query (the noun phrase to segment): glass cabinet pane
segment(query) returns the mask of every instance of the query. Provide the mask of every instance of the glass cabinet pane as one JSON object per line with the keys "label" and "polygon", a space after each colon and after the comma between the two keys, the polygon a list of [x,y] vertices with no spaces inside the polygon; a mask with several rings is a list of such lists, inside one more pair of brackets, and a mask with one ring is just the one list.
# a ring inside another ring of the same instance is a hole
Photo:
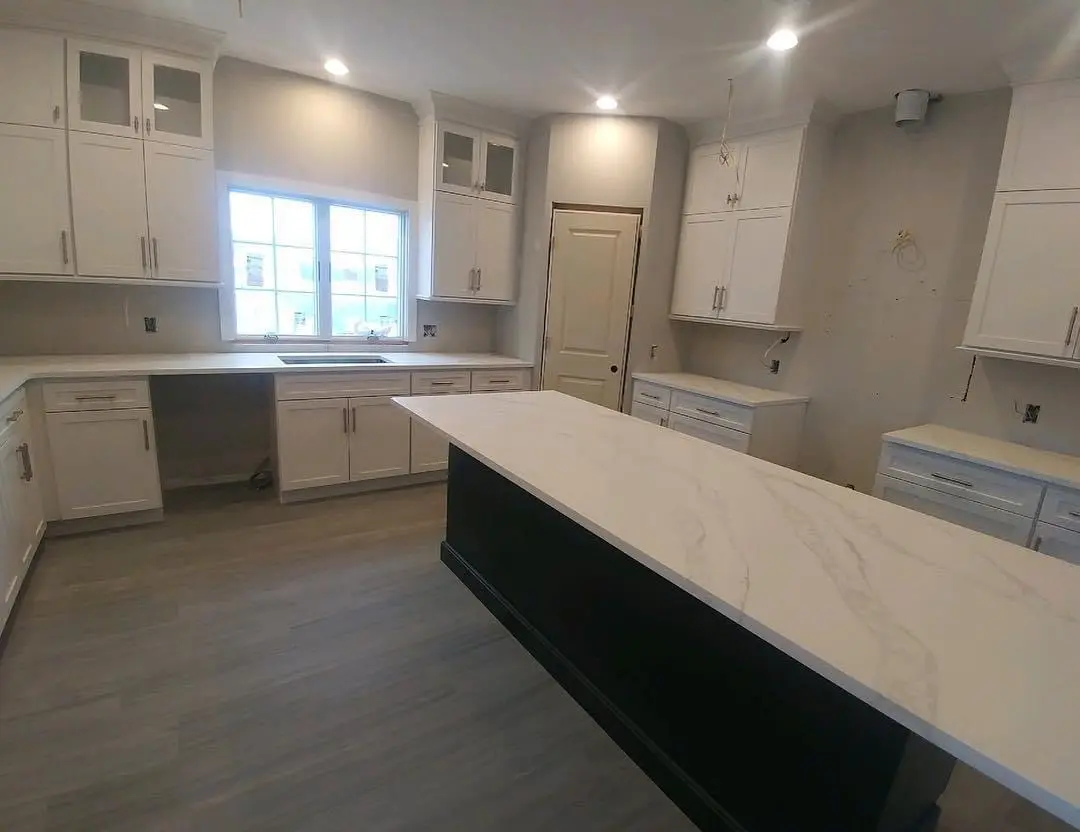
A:
{"label": "glass cabinet pane", "polygon": [[79,71],[80,117],[82,121],[116,125],[129,125],[132,118],[132,103],[130,99],[130,61],[125,57],[81,51],[79,55]]}
{"label": "glass cabinet pane", "polygon": [[489,192],[507,196],[511,196],[513,191],[514,159],[515,149],[510,146],[489,142],[486,146],[486,163],[484,185],[484,189]]}
{"label": "glass cabinet pane", "polygon": [[200,138],[203,134],[202,113],[202,93],[200,72],[164,65],[153,65],[153,105],[154,126],[158,131]]}
{"label": "glass cabinet pane", "polygon": [[470,188],[475,184],[473,173],[473,162],[475,141],[473,137],[462,135],[448,130],[443,132],[443,152],[440,166],[442,184]]}

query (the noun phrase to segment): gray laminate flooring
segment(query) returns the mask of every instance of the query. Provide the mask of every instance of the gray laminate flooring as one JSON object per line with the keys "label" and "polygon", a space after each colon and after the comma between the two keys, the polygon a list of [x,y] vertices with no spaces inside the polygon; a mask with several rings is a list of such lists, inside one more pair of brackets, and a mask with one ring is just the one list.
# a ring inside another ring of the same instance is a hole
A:
{"label": "gray laminate flooring", "polygon": [[[180,494],[168,503],[165,524],[46,542],[0,658],[0,830],[7,832],[96,832],[408,830],[641,830],[690,830],[689,822],[439,562],[444,489],[436,486],[295,506],[229,488]],[[945,797],[944,832],[1054,832],[1066,828],[965,769]]]}

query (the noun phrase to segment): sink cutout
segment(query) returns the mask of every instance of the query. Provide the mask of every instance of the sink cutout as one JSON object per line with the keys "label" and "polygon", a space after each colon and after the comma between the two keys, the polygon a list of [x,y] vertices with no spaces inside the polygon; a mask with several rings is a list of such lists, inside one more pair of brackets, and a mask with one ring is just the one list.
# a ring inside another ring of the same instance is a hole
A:
{"label": "sink cutout", "polygon": [[380,356],[360,355],[340,355],[315,354],[300,356],[277,356],[284,365],[325,365],[329,364],[344,365],[355,365],[386,364],[390,362]]}

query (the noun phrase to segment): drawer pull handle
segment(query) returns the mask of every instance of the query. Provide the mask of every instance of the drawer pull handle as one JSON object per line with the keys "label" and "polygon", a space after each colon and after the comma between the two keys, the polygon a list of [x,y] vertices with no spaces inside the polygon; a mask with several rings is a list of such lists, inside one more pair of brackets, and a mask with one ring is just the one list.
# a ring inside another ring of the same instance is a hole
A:
{"label": "drawer pull handle", "polygon": [[24,411],[20,409],[15,409],[10,415],[6,417],[6,423],[12,424],[18,421],[24,413]]}
{"label": "drawer pull handle", "polygon": [[74,397],[75,401],[111,401],[117,399],[117,394],[103,394],[101,395],[77,395]]}
{"label": "drawer pull handle", "polygon": [[721,415],[720,413],[714,410],[707,409],[703,408],[694,408],[697,412],[716,417],[720,417]]}
{"label": "drawer pull handle", "polygon": [[1075,518],[1080,518],[1080,512],[1071,511],[1067,511],[1068,515]]}
{"label": "drawer pull handle", "polygon": [[434,381],[430,382],[430,386],[434,387],[439,386],[451,386],[455,384],[455,381],[451,381]]}
{"label": "drawer pull handle", "polygon": [[1039,552],[1041,548],[1043,542],[1043,538],[1040,536],[1035,539],[1033,546],[1034,551]]}
{"label": "drawer pull handle", "polygon": [[931,473],[932,478],[955,485],[967,488],[973,488],[975,484],[964,480],[950,477],[936,473]]}
{"label": "drawer pull handle", "polygon": [[651,399],[651,400],[660,401],[661,397],[651,394],[642,392],[644,393],[639,394],[644,398]]}
{"label": "drawer pull handle", "polygon": [[511,382],[511,379],[490,379],[488,383],[495,384],[507,384]]}
{"label": "drawer pull handle", "polygon": [[150,442],[149,435],[148,422],[145,418],[142,421],[142,427],[144,443],[144,450],[149,451],[150,449]]}

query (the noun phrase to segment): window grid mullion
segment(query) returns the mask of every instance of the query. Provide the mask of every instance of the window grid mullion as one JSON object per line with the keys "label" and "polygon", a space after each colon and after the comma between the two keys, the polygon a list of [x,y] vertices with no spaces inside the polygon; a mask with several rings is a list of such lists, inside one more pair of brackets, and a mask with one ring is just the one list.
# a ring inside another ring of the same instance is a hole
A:
{"label": "window grid mullion", "polygon": [[332,337],[331,255],[330,224],[330,200],[315,200],[316,229],[315,236],[317,272],[316,283],[317,333],[320,338],[328,339]]}

